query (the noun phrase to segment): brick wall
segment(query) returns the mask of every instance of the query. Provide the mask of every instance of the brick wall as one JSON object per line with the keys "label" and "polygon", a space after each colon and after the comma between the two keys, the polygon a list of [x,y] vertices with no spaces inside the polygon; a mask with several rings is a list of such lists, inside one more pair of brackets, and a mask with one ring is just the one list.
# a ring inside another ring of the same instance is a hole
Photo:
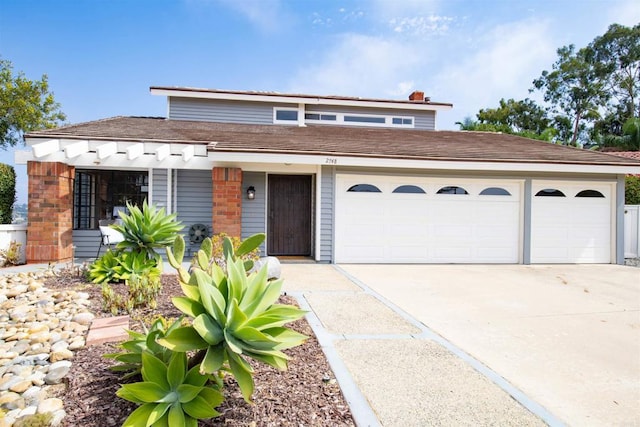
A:
{"label": "brick wall", "polygon": [[238,168],[224,168],[214,167],[212,171],[213,189],[213,225],[213,233],[219,233],[223,232],[231,236],[241,237],[242,197],[242,170]]}
{"label": "brick wall", "polygon": [[53,261],[63,262],[71,260],[73,256],[72,221],[73,199],[73,187],[75,167],[56,162],[37,162],[29,161],[27,165],[28,181],[28,227],[26,257],[28,263],[37,263]]}

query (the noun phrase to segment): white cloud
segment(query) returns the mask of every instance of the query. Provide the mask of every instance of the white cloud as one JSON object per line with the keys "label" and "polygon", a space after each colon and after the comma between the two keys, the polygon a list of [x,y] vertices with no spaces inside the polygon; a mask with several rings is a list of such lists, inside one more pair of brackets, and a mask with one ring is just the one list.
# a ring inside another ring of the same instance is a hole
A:
{"label": "white cloud", "polygon": [[282,23],[287,21],[283,14],[280,0],[216,0],[225,6],[243,15],[252,23],[262,30],[271,32],[276,30],[281,27]]}
{"label": "white cloud", "polygon": [[337,44],[322,57],[317,63],[301,68],[291,83],[289,90],[296,92],[311,93],[323,95],[335,94],[370,97],[377,96],[396,96],[402,91],[403,97],[409,95],[408,87],[414,83],[410,77],[422,62],[421,56],[411,47],[394,39],[356,34],[347,34],[339,37]]}
{"label": "white cloud", "polygon": [[440,34],[446,33],[449,28],[450,24],[454,19],[450,17],[434,15],[427,16],[419,16],[400,18],[393,18],[389,20],[389,24],[396,33],[403,33],[407,32],[416,35],[435,33]]}
{"label": "white cloud", "polygon": [[496,27],[474,43],[473,54],[466,57],[453,58],[455,62],[448,64],[435,76],[434,99],[454,103],[454,112],[447,114],[453,117],[447,122],[441,122],[439,127],[445,129],[455,128],[453,123],[467,116],[473,116],[482,108],[497,106],[501,97],[520,99],[529,96],[528,91],[532,84],[533,79],[537,78],[544,69],[548,69],[555,59],[555,51],[557,47],[550,36],[550,23],[546,21],[525,20]]}

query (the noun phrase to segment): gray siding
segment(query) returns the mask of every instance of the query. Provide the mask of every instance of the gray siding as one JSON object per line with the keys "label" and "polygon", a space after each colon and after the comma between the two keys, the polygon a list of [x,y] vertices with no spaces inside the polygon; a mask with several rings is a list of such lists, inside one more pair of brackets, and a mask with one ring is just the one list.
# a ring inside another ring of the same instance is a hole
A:
{"label": "gray siding", "polygon": [[[73,230],[73,243],[75,247],[74,254],[74,258],[77,260],[91,259],[96,257],[97,251],[100,246],[101,238],[100,230]],[[100,255],[103,255],[107,248],[101,248]]]}
{"label": "gray siding", "polygon": [[[328,112],[377,115],[394,116],[409,116],[415,118],[414,123],[415,129],[430,130],[435,130],[435,112],[431,111],[421,111],[394,109],[378,109],[366,108],[348,107],[334,106],[312,105],[306,105],[306,112],[311,112],[315,111],[320,112]],[[331,125],[331,123],[327,121],[327,125]]]}
{"label": "gray siding", "polygon": [[[242,195],[246,194],[246,190],[250,185],[256,188],[256,196],[254,200],[249,200],[243,197],[242,202],[242,238],[244,239],[256,233],[266,233],[266,220],[265,216],[266,200],[267,191],[266,186],[266,173],[260,172],[244,172],[243,176]],[[262,254],[266,254],[264,243],[261,247]]]}
{"label": "gray siding", "polygon": [[194,170],[182,169],[173,171],[177,181],[175,194],[176,200],[178,219],[184,226],[182,233],[184,235],[187,248],[191,250],[191,253],[187,252],[187,256],[195,252],[199,248],[199,244],[191,244],[188,237],[189,228],[194,224],[203,224],[209,227],[209,234],[211,234],[212,218],[212,178],[210,170]]}
{"label": "gray siding", "polygon": [[151,184],[152,196],[151,194],[152,203],[158,207],[162,207],[166,208],[167,196],[167,169],[153,169],[152,174],[152,180]]}
{"label": "gray siding", "polygon": [[415,124],[414,122],[415,129],[430,130],[435,130],[435,126],[436,116],[435,112],[432,111],[422,112],[423,111],[414,113],[415,119]]}
{"label": "gray siding", "polygon": [[256,103],[241,101],[228,101],[171,97],[169,101],[169,118],[173,119],[203,121],[234,123],[263,124],[273,124],[273,108],[275,105],[293,108],[297,107],[296,105],[286,104],[274,104]]}
{"label": "gray siding", "polygon": [[321,181],[320,220],[320,255],[319,260],[325,262],[331,262],[333,259],[334,210],[335,167],[322,167]]}
{"label": "gray siding", "polygon": [[[233,123],[260,124],[273,124],[273,107],[297,108],[296,104],[273,104],[243,101],[236,101],[214,100],[190,98],[169,97],[169,118],[173,119]],[[306,105],[306,112],[316,111],[361,114],[369,114],[410,116],[415,118],[414,125],[416,129],[435,130],[435,111],[420,111],[396,109],[384,109],[313,105]]]}

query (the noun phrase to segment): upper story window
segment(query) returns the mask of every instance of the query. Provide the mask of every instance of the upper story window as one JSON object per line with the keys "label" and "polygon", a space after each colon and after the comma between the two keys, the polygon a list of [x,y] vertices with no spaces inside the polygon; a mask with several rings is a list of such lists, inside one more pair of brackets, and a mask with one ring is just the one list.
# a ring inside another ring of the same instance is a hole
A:
{"label": "upper story window", "polygon": [[[358,126],[384,127],[403,128],[414,128],[415,123],[414,117],[404,116],[381,115],[369,114],[314,111],[304,112],[304,123],[332,124]],[[278,107],[274,107],[273,123],[278,124],[301,124],[301,118],[302,110],[296,108]]]}
{"label": "upper story window", "polygon": [[402,117],[393,117],[392,120],[392,124],[395,125],[402,125],[413,126],[413,120],[412,118]]}
{"label": "upper story window", "polygon": [[344,122],[368,123],[385,124],[385,117],[376,116],[354,115],[344,115],[343,118]]}
{"label": "upper story window", "polygon": [[317,113],[306,113],[305,116],[305,120],[310,121],[335,121],[337,120],[337,116],[335,114]]}
{"label": "upper story window", "polygon": [[274,108],[274,123],[282,123],[293,124],[298,122],[298,109],[288,108]]}

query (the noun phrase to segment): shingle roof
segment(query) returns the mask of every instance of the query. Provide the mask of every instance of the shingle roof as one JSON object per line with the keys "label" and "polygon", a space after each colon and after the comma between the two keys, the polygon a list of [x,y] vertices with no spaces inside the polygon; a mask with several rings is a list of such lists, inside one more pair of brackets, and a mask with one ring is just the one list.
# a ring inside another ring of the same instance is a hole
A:
{"label": "shingle roof", "polygon": [[115,117],[106,119],[35,132],[28,133],[26,138],[55,138],[207,144],[211,152],[252,152],[298,154],[317,154],[335,156],[353,156],[402,159],[477,161],[640,166],[640,161],[598,152],[557,145],[512,135],[486,132],[440,131],[312,125],[304,127],[280,125],[258,125],[176,120],[142,117]]}
{"label": "shingle roof", "polygon": [[640,151],[607,151],[607,153],[616,156],[633,159],[637,159],[640,160]]}

